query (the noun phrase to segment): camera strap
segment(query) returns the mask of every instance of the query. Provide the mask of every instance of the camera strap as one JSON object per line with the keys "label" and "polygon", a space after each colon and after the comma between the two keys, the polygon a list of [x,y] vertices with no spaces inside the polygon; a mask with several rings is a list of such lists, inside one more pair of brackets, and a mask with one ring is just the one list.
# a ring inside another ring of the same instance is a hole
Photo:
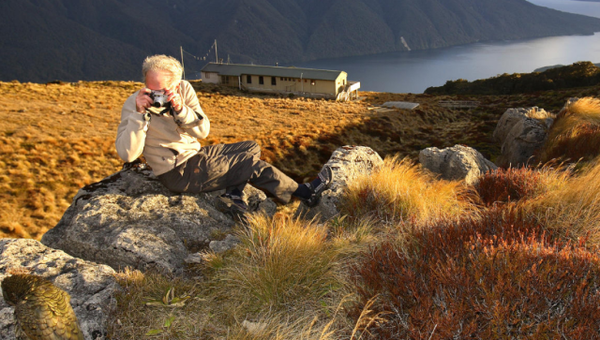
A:
{"label": "camera strap", "polygon": [[169,105],[168,107],[164,107],[160,108],[150,107],[146,109],[146,112],[148,112],[152,114],[160,115],[164,115],[163,116],[170,112],[171,107]]}

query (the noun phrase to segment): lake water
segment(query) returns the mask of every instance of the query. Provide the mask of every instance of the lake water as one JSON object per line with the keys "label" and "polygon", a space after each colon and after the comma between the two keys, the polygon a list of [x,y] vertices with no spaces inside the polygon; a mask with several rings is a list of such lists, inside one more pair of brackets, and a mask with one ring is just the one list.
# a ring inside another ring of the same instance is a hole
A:
{"label": "lake water", "polygon": [[[505,73],[520,73],[531,72],[540,67],[560,64],[567,65],[579,61],[600,62],[600,32],[592,36],[567,36],[515,41],[480,43],[421,51],[397,52],[367,56],[339,58],[313,61],[297,65],[301,67],[341,70],[347,71],[349,80],[361,81],[361,90],[368,91],[404,93],[422,93],[427,87],[443,85],[447,80],[465,79],[472,80],[487,78]],[[600,17],[600,3],[569,0],[530,0],[533,4],[569,12]]]}

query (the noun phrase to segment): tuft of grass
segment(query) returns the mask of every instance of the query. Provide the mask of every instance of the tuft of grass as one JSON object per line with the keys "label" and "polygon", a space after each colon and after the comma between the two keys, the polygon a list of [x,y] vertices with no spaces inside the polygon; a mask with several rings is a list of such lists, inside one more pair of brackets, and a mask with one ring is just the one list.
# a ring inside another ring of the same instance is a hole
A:
{"label": "tuft of grass", "polygon": [[308,309],[319,309],[318,301],[330,299],[341,288],[342,282],[336,270],[337,253],[326,240],[327,232],[325,228],[318,226],[313,222],[287,217],[268,218],[261,215],[255,215],[250,218],[249,226],[240,233],[241,243],[227,260],[216,279],[222,282],[228,294],[243,302],[242,307],[253,312],[269,310]]}
{"label": "tuft of grass", "polygon": [[600,154],[600,150],[596,146],[600,144],[600,99],[592,97],[586,97],[568,103],[559,114],[549,132],[548,140],[542,149],[540,158],[542,162],[547,162],[553,159],[569,160],[576,161],[580,160],[589,161]]}
{"label": "tuft of grass", "polygon": [[399,159],[399,157],[386,157],[383,165],[374,170],[371,175],[364,175],[349,183],[340,205],[340,211],[354,218],[369,216],[375,220],[393,223],[411,221],[417,224],[423,224],[429,221],[445,218],[456,218],[475,213],[476,210],[472,200],[473,196],[470,190],[460,182],[437,180],[407,159]]}
{"label": "tuft of grass", "polygon": [[548,229],[558,232],[566,237],[576,240],[585,238],[590,246],[600,246],[600,183],[598,179],[600,175],[600,164],[599,160],[594,160],[576,176],[570,178],[556,190],[552,191],[527,205],[527,209],[533,212]]}

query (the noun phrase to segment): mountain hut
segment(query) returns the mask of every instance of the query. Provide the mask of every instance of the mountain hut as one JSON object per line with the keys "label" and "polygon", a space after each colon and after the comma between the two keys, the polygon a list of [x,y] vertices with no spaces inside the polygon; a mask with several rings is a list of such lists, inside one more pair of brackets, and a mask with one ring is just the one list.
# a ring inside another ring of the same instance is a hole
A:
{"label": "mountain hut", "polygon": [[239,89],[254,92],[269,93],[292,94],[308,97],[318,97],[340,100],[351,100],[357,98],[360,82],[347,81],[347,73],[342,71],[289,67],[236,64],[210,63],[201,69],[202,82],[207,83],[212,83],[238,87]]}

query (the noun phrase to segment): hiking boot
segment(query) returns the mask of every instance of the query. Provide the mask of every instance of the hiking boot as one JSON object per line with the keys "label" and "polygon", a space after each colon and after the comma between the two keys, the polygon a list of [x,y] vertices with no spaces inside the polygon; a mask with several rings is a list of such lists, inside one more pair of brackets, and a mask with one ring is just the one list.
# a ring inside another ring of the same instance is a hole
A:
{"label": "hiking boot", "polygon": [[245,201],[241,196],[232,194],[230,193],[225,193],[219,197],[222,203],[224,203],[230,210],[242,213],[246,213],[247,212],[249,208]]}
{"label": "hiking boot", "polygon": [[249,208],[246,202],[241,196],[230,193],[226,193],[218,197],[221,207],[217,209],[221,210],[225,214],[231,217],[235,221],[244,225],[248,224],[247,215]]}
{"label": "hiking boot", "polygon": [[314,181],[311,183],[305,183],[311,192],[310,197],[303,202],[309,207],[314,207],[319,203],[322,193],[330,187],[333,179],[333,172],[330,166],[325,165],[318,175],[318,180],[321,180],[317,186],[313,185]]}

